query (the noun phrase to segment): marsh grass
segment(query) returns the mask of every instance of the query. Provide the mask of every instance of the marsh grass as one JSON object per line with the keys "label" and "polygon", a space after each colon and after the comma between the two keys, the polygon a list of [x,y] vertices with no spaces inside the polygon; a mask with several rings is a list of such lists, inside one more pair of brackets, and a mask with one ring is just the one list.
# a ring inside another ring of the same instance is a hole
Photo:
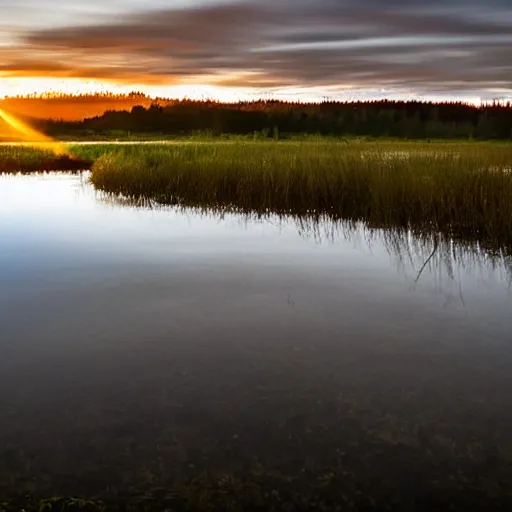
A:
{"label": "marsh grass", "polygon": [[451,238],[481,243],[493,250],[512,247],[512,145],[491,143],[435,143],[346,141],[313,138],[309,140],[280,142],[206,141],[189,141],[166,144],[79,144],[67,146],[72,158],[55,156],[51,151],[25,146],[0,146],[0,173],[57,170],[81,170],[92,166],[92,182],[98,189],[132,199],[147,199],[164,204],[246,213],[325,217],[364,222],[368,227],[409,229],[417,233],[441,232]]}
{"label": "marsh grass", "polygon": [[476,240],[495,248],[512,245],[512,148],[506,145],[464,144],[377,144],[365,143],[349,145],[341,142],[315,142],[289,143],[248,143],[121,147],[99,156],[92,166],[92,182],[98,189],[132,198],[150,198],[164,204],[209,208],[246,213],[312,215],[366,222],[368,226],[380,228],[404,228],[419,232],[441,232],[453,238]]}
{"label": "marsh grass", "polygon": [[27,173],[51,171],[70,171],[83,170],[90,167],[90,163],[88,160],[63,154],[57,155],[52,150],[35,147],[20,145],[12,145],[8,146],[0,146],[0,174],[7,173]]}

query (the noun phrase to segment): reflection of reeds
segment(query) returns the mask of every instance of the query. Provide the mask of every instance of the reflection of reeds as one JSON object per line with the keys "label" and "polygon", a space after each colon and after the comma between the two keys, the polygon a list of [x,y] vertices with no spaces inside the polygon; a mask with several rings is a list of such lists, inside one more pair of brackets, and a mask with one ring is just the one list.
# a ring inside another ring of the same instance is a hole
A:
{"label": "reflection of reeds", "polygon": [[133,147],[121,148],[99,157],[93,166],[92,182],[100,189],[129,197],[150,197],[162,203],[265,214],[326,215],[332,218],[363,222],[370,227],[411,229],[415,232],[428,233],[441,232],[450,237],[483,242],[496,249],[512,245],[512,175],[506,171],[512,159],[511,146],[444,144],[440,145],[368,144],[350,146],[334,143],[241,143],[226,145],[211,144],[159,147]]}
{"label": "reflection of reeds", "polygon": [[374,227],[363,221],[344,220],[327,215],[303,214],[279,214],[255,212],[226,212],[224,208],[212,207],[186,207],[178,205],[170,207],[149,198],[141,197],[132,198],[100,191],[96,196],[97,201],[113,207],[119,206],[166,211],[177,211],[188,216],[203,218],[213,218],[221,221],[230,218],[245,226],[251,223],[262,222],[280,229],[288,225],[294,226],[300,236],[319,244],[343,241],[348,242],[364,250],[372,251],[373,247],[379,245],[383,246],[391,258],[403,269],[415,269],[414,285],[418,283],[425,272],[443,274],[451,280],[455,280],[455,269],[468,268],[476,270],[491,269],[501,272],[504,278],[512,284],[512,254],[509,248],[494,249],[481,244],[471,238],[455,239],[444,233],[432,231],[421,232],[395,226],[386,228]]}

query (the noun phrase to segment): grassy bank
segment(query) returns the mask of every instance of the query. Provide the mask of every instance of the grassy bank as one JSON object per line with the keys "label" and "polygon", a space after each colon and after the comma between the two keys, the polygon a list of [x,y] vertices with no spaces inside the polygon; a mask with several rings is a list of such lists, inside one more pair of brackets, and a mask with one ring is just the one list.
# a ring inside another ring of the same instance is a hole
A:
{"label": "grassy bank", "polygon": [[18,145],[19,146],[0,146],[0,174],[7,173],[18,173],[20,172],[27,173],[53,171],[73,171],[82,170],[90,167],[92,161],[70,154],[64,154],[58,155],[50,149]]}
{"label": "grassy bank", "polygon": [[92,182],[99,189],[133,198],[148,197],[163,203],[255,213],[306,214],[322,215],[364,222],[373,227],[401,227],[423,232],[439,231],[457,238],[473,238],[496,247],[512,244],[512,148],[506,145],[484,144],[448,144],[372,143],[348,144],[341,142],[306,142],[302,143],[248,143],[123,147],[99,156],[92,167]]}
{"label": "grassy bank", "polygon": [[262,214],[270,213],[320,216],[364,222],[371,227],[407,228],[419,232],[441,232],[450,237],[481,242],[494,249],[512,246],[512,145],[504,143],[455,143],[373,142],[354,140],[311,138],[303,141],[271,142],[190,140],[167,144],[69,144],[67,148],[70,156],[57,157],[48,150],[18,146],[0,146],[0,172],[92,169],[92,182],[98,189],[130,198],[150,198],[165,204]]}

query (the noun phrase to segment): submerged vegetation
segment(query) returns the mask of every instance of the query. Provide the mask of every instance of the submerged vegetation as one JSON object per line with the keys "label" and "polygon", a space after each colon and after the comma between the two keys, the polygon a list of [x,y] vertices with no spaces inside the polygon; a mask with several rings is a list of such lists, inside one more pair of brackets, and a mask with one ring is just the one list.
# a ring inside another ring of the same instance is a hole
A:
{"label": "submerged vegetation", "polygon": [[[106,394],[106,402],[92,397],[63,411],[57,401],[40,429],[19,428],[20,417],[14,414],[5,419],[6,426],[20,433],[22,443],[11,442],[5,451],[7,464],[0,468],[0,512],[129,512],[152,511],[199,512],[306,512],[313,509],[325,512],[386,510],[401,512],[512,510],[512,470],[507,421],[496,421],[490,433],[489,422],[508,405],[506,387],[496,385],[490,405],[480,362],[461,352],[459,364],[463,374],[453,374],[453,367],[428,353],[372,353],[362,339],[342,340],[333,333],[335,343],[269,338],[249,337],[225,354],[218,352],[212,365],[198,363],[188,350],[175,352],[172,359],[150,360],[150,375],[134,375],[133,393],[119,404],[118,393]],[[472,249],[456,248],[441,235],[412,237],[402,230],[368,231],[352,223],[331,223],[346,240],[363,235],[371,248],[372,239],[380,241],[395,258],[431,266],[432,273],[452,272],[451,267],[480,264],[489,269],[486,256]],[[310,219],[300,225],[308,237],[325,224]],[[36,458],[16,448],[33,442],[38,448]],[[481,403],[486,403],[489,410],[476,415]],[[510,259],[501,268],[510,270]],[[118,198],[104,197],[115,204]],[[143,409],[142,420],[135,412]],[[419,280],[424,267],[419,266]]]}
{"label": "submerged vegetation", "polygon": [[[340,340],[334,332],[334,343],[270,338],[248,337],[228,350],[228,356],[216,352],[213,365],[199,364],[188,350],[175,352],[172,359],[150,360],[150,375],[134,375],[133,393],[121,403],[117,394],[106,393],[106,402],[92,397],[65,410],[56,401],[41,429],[19,428],[20,417],[13,413],[4,422],[24,440],[6,447],[6,467],[0,467],[0,512],[125,512],[129,511],[222,512],[305,512],[316,509],[325,512],[387,510],[401,512],[512,510],[510,446],[506,420],[488,423],[507,407],[507,388],[496,385],[491,403],[479,361],[460,353],[461,374],[453,373],[453,366],[426,352],[370,353],[362,339]],[[436,274],[479,262],[487,268],[486,256],[472,250],[456,249],[442,236],[410,237],[405,231],[369,232],[351,223],[335,223],[347,240],[361,235],[383,239],[386,249],[398,259],[411,259],[414,265],[422,261]],[[301,225],[308,235],[324,224],[312,220]],[[36,458],[16,447],[38,445]],[[475,414],[482,402],[490,409],[481,414]],[[144,410],[142,420],[134,411]],[[510,270],[510,260],[501,268]]]}
{"label": "submerged vegetation", "polygon": [[505,145],[432,144],[350,144],[331,142],[317,143],[246,143],[126,147],[100,156],[93,164],[91,180],[98,189],[133,198],[147,197],[164,204],[210,208],[227,211],[305,215],[327,215],[331,217],[363,222],[372,227],[387,228],[398,227],[420,232],[442,232],[456,239],[473,239],[495,248],[512,246],[512,147]]}

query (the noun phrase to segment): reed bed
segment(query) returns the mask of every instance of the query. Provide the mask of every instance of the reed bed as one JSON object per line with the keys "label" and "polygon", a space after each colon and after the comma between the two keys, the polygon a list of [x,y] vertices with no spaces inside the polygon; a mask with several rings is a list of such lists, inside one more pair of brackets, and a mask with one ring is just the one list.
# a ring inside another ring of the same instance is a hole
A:
{"label": "reed bed", "polygon": [[351,144],[329,142],[325,143],[246,143],[124,147],[99,156],[92,167],[92,182],[98,189],[132,198],[150,198],[164,204],[210,208],[242,212],[329,216],[363,222],[374,227],[398,227],[424,232],[439,231],[456,238],[472,238],[497,248],[512,245],[512,147],[508,145],[476,144]]}

